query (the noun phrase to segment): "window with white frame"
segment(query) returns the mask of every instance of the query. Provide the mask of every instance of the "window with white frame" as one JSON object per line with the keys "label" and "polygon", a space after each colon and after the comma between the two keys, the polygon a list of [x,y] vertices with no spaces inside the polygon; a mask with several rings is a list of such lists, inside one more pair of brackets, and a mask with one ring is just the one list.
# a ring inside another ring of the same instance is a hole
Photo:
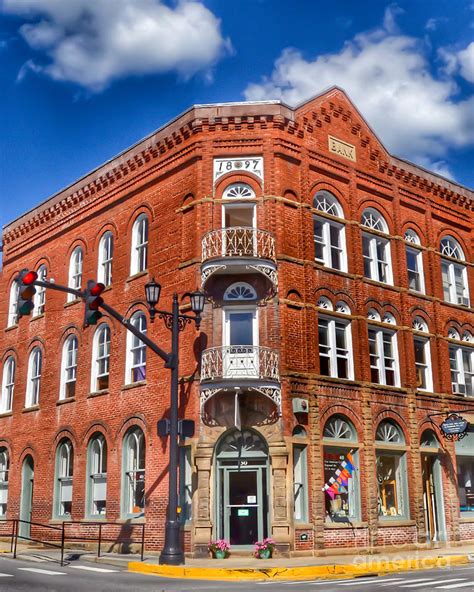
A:
{"label": "window with white frame", "polygon": [[407,475],[405,441],[402,430],[396,423],[390,420],[384,420],[379,425],[376,432],[376,471],[378,487],[378,510],[380,520],[409,519],[409,513]]}
{"label": "window with white frame", "polygon": [[8,317],[8,322],[7,327],[15,326],[18,322],[18,317],[17,308],[19,293],[19,286],[17,282],[13,281],[10,288],[9,308]]}
{"label": "window with white frame", "polygon": [[89,442],[88,451],[87,489],[88,505],[87,503],[89,517],[105,517],[106,513],[107,470],[107,445],[103,435],[97,433],[92,436]]}
{"label": "window with white frame", "polygon": [[101,324],[96,330],[93,341],[93,347],[91,381],[91,391],[96,392],[108,389],[109,385],[110,348],[111,338],[110,327],[106,324]]}
{"label": "window with white frame", "polygon": [[180,500],[181,511],[180,518],[181,522],[189,522],[192,518],[192,504],[193,488],[192,475],[193,473],[191,461],[191,446],[181,446],[180,451],[179,480]]}
{"label": "window with white frame", "polygon": [[78,338],[71,334],[65,341],[63,346],[61,366],[60,401],[69,398],[76,396],[75,395],[77,375],[78,340]]}
{"label": "window with white frame", "polygon": [[134,427],[127,432],[124,439],[123,454],[123,483],[122,512],[125,517],[136,517],[144,514],[145,504],[145,440],[143,432],[140,428]]}
{"label": "window with white frame", "polygon": [[421,250],[417,248],[421,243],[418,235],[413,229],[408,229],[405,233],[404,238],[406,242],[406,256],[408,280],[408,286],[410,290],[416,291],[421,293],[425,293],[423,269],[423,255]]}
{"label": "window with white frame", "polygon": [[9,467],[9,458],[8,451],[4,448],[0,448],[0,519],[6,519],[8,496]]}
{"label": "window with white frame", "polygon": [[[83,264],[83,251],[81,247],[76,247],[73,251],[70,258],[69,267],[69,271],[68,286],[73,289],[77,290],[81,289],[82,282]],[[68,294],[67,299],[69,303],[77,298],[74,294]]]}
{"label": "window with white frame", "polygon": [[72,512],[73,490],[73,466],[74,456],[72,444],[69,439],[63,439],[58,446],[56,456],[56,480],[55,493],[56,497],[55,504],[55,518],[70,518]]}
{"label": "window with white frame", "polygon": [[[32,316],[35,317],[44,314],[45,309],[46,293],[46,288],[44,287],[36,286],[36,292],[33,298],[34,307],[33,309]],[[41,265],[37,272],[38,276],[37,280],[45,282],[46,281],[47,269],[45,265]]]}
{"label": "window with white frame", "polygon": [[147,269],[148,234],[148,217],[144,214],[140,214],[137,218],[133,225],[132,234],[131,270],[131,275],[139,273]]}
{"label": "window with white frame", "polygon": [[[313,229],[315,249],[315,260],[325,266],[343,271],[347,271],[347,264],[345,248],[345,235],[344,224],[335,221],[321,216],[317,215],[313,217]],[[343,219],[343,211],[337,199],[330,193],[324,190],[317,193],[313,201],[313,207],[319,211]]]}
{"label": "window with white frame", "polygon": [[[462,394],[468,396],[474,396],[474,348],[472,344],[469,344],[470,339],[462,339],[466,344],[466,346],[460,344],[450,343],[449,351],[452,391],[455,394]],[[454,329],[450,329],[448,333],[448,338],[460,341],[460,334]]]}
{"label": "window with white frame", "polygon": [[[130,332],[127,332],[127,343],[126,372],[125,383],[130,384],[141,381],[146,380],[146,344]],[[137,312],[130,317],[130,323],[139,331],[146,334],[147,328],[146,315],[142,312]]]}
{"label": "window with white frame", "polygon": [[470,305],[467,272],[466,266],[459,261],[465,261],[464,253],[459,243],[452,237],[448,236],[441,239],[440,249],[442,256],[441,262],[442,280],[444,300],[451,303],[468,306]]}
{"label": "window with white frame", "polygon": [[[390,254],[390,244],[389,239],[369,232],[363,232],[362,236],[363,250],[364,272],[365,277],[384,283],[393,284]],[[368,208],[363,212],[361,223],[367,229],[388,234],[388,227],[386,221],[378,211],[372,208]]]}
{"label": "window with white frame", "polygon": [[308,522],[308,485],[307,452],[307,435],[305,429],[301,426],[296,426],[293,432],[293,474],[294,496],[294,517],[295,521],[304,522]]}
{"label": "window with white frame", "polygon": [[[346,379],[353,379],[353,374],[351,332],[351,326],[350,321],[339,317],[328,316],[324,314],[320,314],[318,321],[318,330],[320,373],[325,376],[336,377]],[[332,310],[332,306],[326,302],[328,299],[320,299],[318,306],[321,304],[320,308]],[[341,305],[335,309],[349,315],[350,311],[345,303],[340,303]]]}
{"label": "window with white frame", "polygon": [[113,236],[111,231],[106,231],[102,237],[99,243],[98,272],[98,282],[103,283],[106,287],[112,284],[112,272],[113,250]]}
{"label": "window with white frame", "polygon": [[39,404],[39,399],[41,382],[42,362],[42,352],[39,347],[35,347],[30,354],[29,358],[27,379],[26,400],[25,406],[28,408]]}
{"label": "window with white frame", "polygon": [[[371,377],[372,382],[384,385],[393,386],[399,386],[400,382],[399,377],[398,357],[397,346],[396,331],[369,324],[368,333],[370,359]],[[390,324],[395,324],[395,319],[389,313],[384,316],[383,322]],[[369,320],[380,320],[380,317],[376,318],[377,313],[370,310],[368,316]]]}
{"label": "window with white frame", "polygon": [[428,333],[428,327],[425,321],[420,317],[415,317],[412,324],[412,328],[417,332],[413,335],[414,345],[417,388],[421,390],[433,391],[432,371],[430,347],[430,338],[426,335],[420,335],[419,333]]}
{"label": "window with white frame", "polygon": [[9,356],[5,361],[3,368],[2,387],[0,405],[0,413],[6,413],[11,411],[12,409],[15,381],[16,362],[13,356]]}

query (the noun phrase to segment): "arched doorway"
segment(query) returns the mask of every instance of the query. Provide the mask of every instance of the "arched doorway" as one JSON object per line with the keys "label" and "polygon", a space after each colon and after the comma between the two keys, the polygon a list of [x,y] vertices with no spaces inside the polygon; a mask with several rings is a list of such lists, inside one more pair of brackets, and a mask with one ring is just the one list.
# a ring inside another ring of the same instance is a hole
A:
{"label": "arched doorway", "polygon": [[216,471],[215,475],[216,509],[216,537],[228,540],[233,547],[245,548],[268,536],[269,526],[269,492],[268,449],[265,440],[255,431],[248,429],[230,430],[223,435],[216,445]]}
{"label": "arched doorway", "polygon": [[23,460],[22,471],[22,480],[20,506],[20,520],[24,521],[19,523],[19,537],[29,538],[31,534],[31,527],[33,500],[34,470],[34,462],[32,457],[29,455]]}
{"label": "arched doorway", "polygon": [[427,542],[446,541],[446,529],[443,497],[442,470],[440,458],[441,448],[437,437],[432,429],[426,429],[421,436],[420,449],[422,465],[423,497]]}

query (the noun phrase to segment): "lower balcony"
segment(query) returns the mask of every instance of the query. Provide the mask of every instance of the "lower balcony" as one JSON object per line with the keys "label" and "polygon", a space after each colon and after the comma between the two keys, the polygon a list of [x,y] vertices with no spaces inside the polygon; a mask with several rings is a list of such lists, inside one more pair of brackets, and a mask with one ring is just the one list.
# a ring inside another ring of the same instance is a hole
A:
{"label": "lower balcony", "polygon": [[277,421],[281,413],[281,392],[279,374],[279,355],[277,351],[266,347],[243,345],[233,345],[207,349],[202,353],[201,364],[201,415],[205,424],[226,426],[253,425],[263,425]]}

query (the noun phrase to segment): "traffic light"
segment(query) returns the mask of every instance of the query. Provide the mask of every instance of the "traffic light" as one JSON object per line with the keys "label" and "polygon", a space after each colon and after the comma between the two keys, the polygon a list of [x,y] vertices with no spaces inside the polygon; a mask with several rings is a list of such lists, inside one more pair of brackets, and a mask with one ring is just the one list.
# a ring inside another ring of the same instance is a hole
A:
{"label": "traffic light", "polygon": [[85,307],[84,326],[86,327],[90,325],[96,325],[98,320],[103,316],[99,309],[103,301],[102,297],[100,295],[105,288],[104,284],[96,282],[92,280],[88,280],[87,287],[85,291]]}
{"label": "traffic light", "polygon": [[16,279],[19,289],[17,304],[17,313],[18,319],[24,316],[28,316],[34,308],[33,298],[36,293],[36,290],[33,283],[38,278],[38,274],[34,271],[26,269],[22,269]]}

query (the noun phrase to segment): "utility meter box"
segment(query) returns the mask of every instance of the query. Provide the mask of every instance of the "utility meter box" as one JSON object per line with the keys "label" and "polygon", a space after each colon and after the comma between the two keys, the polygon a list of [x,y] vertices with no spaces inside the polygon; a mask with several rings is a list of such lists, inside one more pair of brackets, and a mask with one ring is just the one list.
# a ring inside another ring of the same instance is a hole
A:
{"label": "utility meter box", "polygon": [[302,398],[294,398],[292,401],[293,408],[293,412],[296,413],[306,413],[306,415],[309,411],[309,405],[307,400]]}

